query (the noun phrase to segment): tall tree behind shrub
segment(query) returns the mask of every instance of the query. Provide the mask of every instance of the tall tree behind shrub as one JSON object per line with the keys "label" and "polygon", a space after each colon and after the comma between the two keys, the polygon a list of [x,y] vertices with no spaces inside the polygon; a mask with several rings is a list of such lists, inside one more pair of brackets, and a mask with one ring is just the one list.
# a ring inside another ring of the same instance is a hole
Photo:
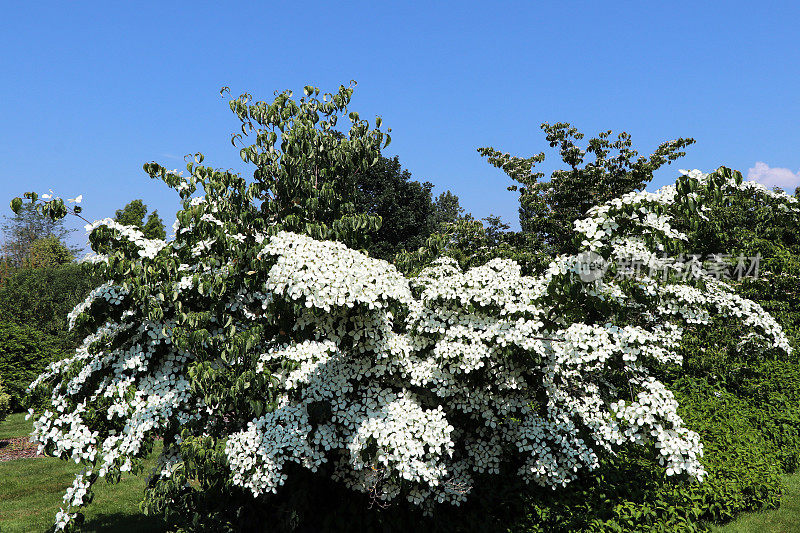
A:
{"label": "tall tree behind shrub", "polygon": [[156,210],[155,210],[147,217],[148,207],[141,199],[135,199],[128,203],[121,209],[116,211],[115,220],[122,224],[135,227],[141,230],[147,238],[156,239],[163,239],[167,236],[164,225]]}
{"label": "tall tree behind shrub", "polygon": [[371,234],[368,250],[373,257],[391,260],[400,252],[416,250],[424,245],[430,234],[461,217],[464,209],[460,207],[458,197],[449,191],[440,194],[435,201],[431,198],[433,185],[429,182],[421,183],[412,179],[411,173],[402,167],[398,157],[388,158],[381,156],[375,165],[357,175],[357,191],[355,201],[355,207],[358,212],[381,216],[381,227]]}
{"label": "tall tree behind shrub", "polygon": [[576,252],[579,243],[573,242],[573,223],[583,217],[590,208],[633,191],[641,191],[659,168],[685,155],[683,148],[694,143],[694,138],[681,138],[663,143],[649,156],[640,156],[632,147],[631,135],[623,131],[614,140],[610,129],[588,140],[584,149],[577,144],[585,136],[568,123],[542,123],[541,127],[550,146],[558,149],[561,159],[569,168],[554,171],[547,182],[540,181],[545,173],[532,171],[534,167],[546,159],[543,152],[528,158],[513,156],[490,147],[478,148],[479,152],[489,163],[505,172],[515,183],[508,190],[519,191],[519,213],[522,232],[534,236],[534,245],[553,255]]}

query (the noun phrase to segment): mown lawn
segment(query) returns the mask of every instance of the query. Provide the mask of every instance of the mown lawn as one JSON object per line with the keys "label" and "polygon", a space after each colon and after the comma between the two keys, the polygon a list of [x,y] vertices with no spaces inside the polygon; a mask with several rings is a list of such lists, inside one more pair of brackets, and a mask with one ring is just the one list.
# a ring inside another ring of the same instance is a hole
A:
{"label": "mown lawn", "polygon": [[23,436],[30,432],[32,428],[32,421],[25,421],[25,413],[16,413],[8,416],[6,420],[0,423],[0,439]]}
{"label": "mown lawn", "polygon": [[[3,533],[20,532],[28,533],[45,531],[52,525],[55,514],[63,504],[62,497],[67,487],[71,485],[75,474],[82,468],[78,465],[52,458],[36,458],[0,462],[0,529]],[[109,485],[101,481],[96,487],[96,497],[84,512],[86,519],[84,531],[132,533],[137,532],[157,532],[166,530],[162,522],[142,515],[138,508],[144,486],[144,478],[128,475],[119,484]],[[30,422],[24,420],[24,414],[14,414],[0,424],[0,439],[25,435],[31,428]]]}

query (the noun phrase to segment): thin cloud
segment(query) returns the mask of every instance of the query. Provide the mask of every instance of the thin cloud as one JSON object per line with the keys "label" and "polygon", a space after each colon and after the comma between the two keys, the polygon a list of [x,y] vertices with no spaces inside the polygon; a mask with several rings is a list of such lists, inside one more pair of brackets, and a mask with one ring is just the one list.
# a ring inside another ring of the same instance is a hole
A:
{"label": "thin cloud", "polygon": [[796,187],[800,186],[800,171],[794,172],[787,168],[771,167],[765,163],[760,161],[755,163],[755,166],[748,170],[747,179],[758,182],[768,187],[778,186],[792,193]]}

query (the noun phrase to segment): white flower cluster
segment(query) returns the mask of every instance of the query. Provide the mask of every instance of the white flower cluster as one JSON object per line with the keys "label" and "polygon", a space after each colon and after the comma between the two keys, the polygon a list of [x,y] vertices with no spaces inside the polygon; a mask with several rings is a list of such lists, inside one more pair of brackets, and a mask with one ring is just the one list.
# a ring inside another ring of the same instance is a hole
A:
{"label": "white flower cluster", "polygon": [[119,305],[128,293],[120,287],[108,282],[106,282],[91,291],[84,300],[69,312],[67,316],[69,329],[72,330],[79,315],[85,312],[99,299],[103,299],[111,305]]}
{"label": "white flower cluster", "polygon": [[161,250],[167,246],[167,243],[158,239],[147,239],[144,235],[138,228],[121,224],[110,218],[106,218],[86,225],[85,230],[89,233],[98,227],[103,226],[117,231],[121,237],[123,237],[129,242],[134,244],[138,249],[138,256],[151,259]]}
{"label": "white flower cluster", "polygon": [[385,307],[388,301],[396,300],[406,303],[410,302],[411,296],[407,283],[394,266],[385,261],[374,260],[337,242],[320,242],[310,238],[285,232],[281,232],[269,240],[259,257],[270,255],[278,258],[269,273],[269,280],[264,291],[286,296],[293,300],[303,299],[307,307],[314,307],[328,311],[334,307],[352,307],[357,304],[364,304],[371,309]]}
{"label": "white flower cluster", "polygon": [[[251,371],[267,375],[277,399],[276,409],[230,426],[240,428],[223,436],[231,483],[250,490],[254,497],[279,491],[287,480],[286,465],[293,463],[385,501],[402,498],[429,511],[437,503],[461,504],[482,476],[496,475],[510,465],[523,479],[555,489],[598,467],[601,457],[627,442],[657,448],[667,474],[703,478],[699,436],[683,426],[673,394],[651,376],[651,367],[682,363],[677,351],[685,323],[707,323],[714,313],[734,317],[777,349],[790,350],[779,325],[756,304],[733,294],[724,283],[708,278],[697,286],[644,278],[638,288],[651,299],[648,305],[632,298],[621,285],[603,278],[580,285],[577,257],[558,257],[541,277],[523,276],[514,261],[496,260],[464,272],[453,259],[442,258],[410,280],[392,266],[339,244],[285,232],[257,236],[244,227],[213,246],[212,233],[194,235],[194,230],[177,224],[175,242],[149,241],[130,228],[102,221],[116,231],[115,239],[136,244],[132,259],[146,265],[170,264],[168,289],[187,302],[201,301],[203,283],[232,283],[239,273],[244,280],[222,303],[229,321],[210,317],[210,337],[257,327],[262,340],[250,349]],[[70,316],[71,324],[80,313],[99,313],[104,325],[86,339],[74,356],[50,366],[37,382],[56,380],[51,408],[36,421],[35,436],[42,448],[88,464],[98,477],[130,469],[150,438],[161,436],[168,442],[153,476],[168,479],[182,464],[179,428],[200,428],[203,433],[226,416],[194,395],[188,367],[196,357],[175,347],[176,310],[161,297],[165,319],[146,318],[145,307],[112,283],[99,287]],[[593,209],[575,228],[585,236],[582,251],[599,250],[655,262],[662,242],[684,238],[661,208],[676,202],[677,188],[666,187],[655,193],[633,193]],[[578,318],[584,302],[612,300],[638,317],[633,323],[602,323]],[[240,249],[231,258],[210,256],[246,243],[256,243],[257,260],[239,270]],[[69,494],[58,524],[66,524],[87,489],[81,476]],[[565,283],[579,284],[580,294],[567,316],[553,291]],[[99,413],[123,429],[106,434],[92,428],[90,419]],[[201,216],[200,221],[213,230],[233,217]],[[213,197],[190,202],[218,213]],[[118,311],[104,316],[109,306],[92,305],[103,299]]]}

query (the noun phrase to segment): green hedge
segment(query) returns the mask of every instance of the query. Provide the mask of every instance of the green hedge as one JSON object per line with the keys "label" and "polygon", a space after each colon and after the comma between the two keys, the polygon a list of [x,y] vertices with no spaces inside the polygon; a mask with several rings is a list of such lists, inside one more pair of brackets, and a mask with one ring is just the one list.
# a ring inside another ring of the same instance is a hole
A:
{"label": "green hedge", "polygon": [[26,390],[28,386],[43,370],[49,363],[58,359],[62,356],[61,341],[57,338],[30,327],[7,322],[0,322],[0,375],[3,379],[6,391],[10,396],[10,410],[18,411],[27,406],[26,397]]}
{"label": "green hedge", "polygon": [[29,326],[51,335],[58,336],[66,346],[75,346],[78,339],[67,330],[67,315],[92,289],[100,284],[101,280],[85,265],[74,263],[69,263],[53,267],[17,269],[0,284],[0,320]]}
{"label": "green hedge", "polygon": [[10,396],[4,390],[2,379],[0,379],[0,421],[4,420],[9,412],[10,406]]}

